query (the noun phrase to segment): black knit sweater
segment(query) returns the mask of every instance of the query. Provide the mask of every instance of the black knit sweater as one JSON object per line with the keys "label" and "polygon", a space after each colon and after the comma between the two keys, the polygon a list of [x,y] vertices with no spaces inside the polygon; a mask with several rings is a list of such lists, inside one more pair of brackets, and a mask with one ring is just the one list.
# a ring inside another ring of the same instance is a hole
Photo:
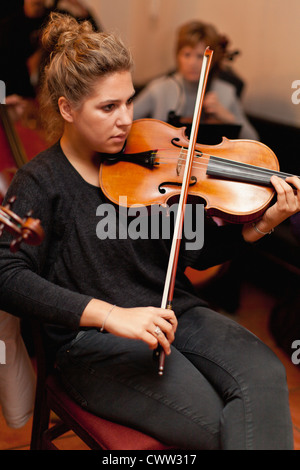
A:
{"label": "black knit sweater", "polygon": [[[40,219],[46,235],[42,245],[34,247],[23,244],[18,252],[13,255],[9,250],[10,235],[4,233],[0,241],[0,309],[20,317],[37,316],[48,325],[48,330],[57,347],[63,344],[76,334],[82,312],[92,297],[125,307],[146,306],[160,306],[169,256],[170,240],[158,239],[133,239],[129,237],[118,237],[118,227],[123,224],[123,235],[130,219],[119,220],[118,212],[112,206],[112,215],[117,214],[117,227],[113,224],[105,224],[107,215],[99,216],[98,206],[107,203],[100,189],[84,181],[65,156],[58,143],[37,156],[19,170],[6,196],[18,196],[12,209],[22,217],[29,209],[33,209],[33,216]],[[204,247],[200,250],[185,250],[183,240],[174,295],[173,308],[177,315],[193,306],[204,303],[194,294],[192,286],[183,273],[187,264],[202,269],[221,263],[233,256],[242,242],[240,227],[231,225],[220,227],[210,222],[205,225]],[[99,236],[99,229],[105,227],[111,235],[104,239]]]}

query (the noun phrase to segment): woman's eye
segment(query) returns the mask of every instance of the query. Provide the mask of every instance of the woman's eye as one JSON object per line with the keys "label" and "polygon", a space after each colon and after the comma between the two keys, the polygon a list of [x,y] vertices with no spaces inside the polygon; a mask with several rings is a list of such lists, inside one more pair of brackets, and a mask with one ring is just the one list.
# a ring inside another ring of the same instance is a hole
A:
{"label": "woman's eye", "polygon": [[105,105],[102,109],[104,110],[102,111],[109,112],[113,110],[115,105],[113,104],[107,104],[109,105]]}

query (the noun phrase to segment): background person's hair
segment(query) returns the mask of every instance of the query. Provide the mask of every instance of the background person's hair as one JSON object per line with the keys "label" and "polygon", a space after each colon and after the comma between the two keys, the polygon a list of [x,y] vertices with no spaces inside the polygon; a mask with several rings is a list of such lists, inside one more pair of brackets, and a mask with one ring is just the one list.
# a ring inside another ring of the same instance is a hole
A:
{"label": "background person's hair", "polygon": [[175,49],[177,55],[183,47],[189,46],[194,48],[196,46],[200,43],[204,43],[205,47],[209,46],[214,51],[212,63],[212,67],[217,69],[220,65],[226,51],[227,42],[224,42],[224,37],[219,34],[214,26],[200,21],[195,20],[186,23],[181,26],[178,30],[177,35],[177,39]]}

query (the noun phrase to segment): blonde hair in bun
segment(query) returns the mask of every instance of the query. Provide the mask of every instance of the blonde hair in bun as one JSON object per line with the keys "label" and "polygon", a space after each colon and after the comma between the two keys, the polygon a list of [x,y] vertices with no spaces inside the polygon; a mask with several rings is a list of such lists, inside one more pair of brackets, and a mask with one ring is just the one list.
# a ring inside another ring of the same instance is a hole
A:
{"label": "blonde hair in bun", "polygon": [[42,117],[47,128],[47,132],[51,139],[57,138],[61,134],[63,123],[58,106],[58,100],[62,95],[74,106],[79,106],[84,98],[92,93],[94,83],[98,79],[112,73],[132,70],[133,64],[132,57],[128,49],[118,37],[112,34],[95,32],[88,21],[78,23],[74,18],[64,14],[52,13],[50,19],[42,33],[42,46],[49,56],[43,74],[43,84],[41,89],[40,98],[42,110]]}

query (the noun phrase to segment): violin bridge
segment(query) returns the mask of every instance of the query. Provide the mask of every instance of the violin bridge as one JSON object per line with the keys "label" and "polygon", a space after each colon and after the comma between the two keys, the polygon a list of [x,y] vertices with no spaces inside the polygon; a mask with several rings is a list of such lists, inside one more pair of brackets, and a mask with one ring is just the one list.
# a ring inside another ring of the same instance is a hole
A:
{"label": "violin bridge", "polygon": [[180,176],[181,171],[182,167],[182,164],[184,160],[184,149],[182,146],[179,154],[178,161],[176,169],[177,176]]}

